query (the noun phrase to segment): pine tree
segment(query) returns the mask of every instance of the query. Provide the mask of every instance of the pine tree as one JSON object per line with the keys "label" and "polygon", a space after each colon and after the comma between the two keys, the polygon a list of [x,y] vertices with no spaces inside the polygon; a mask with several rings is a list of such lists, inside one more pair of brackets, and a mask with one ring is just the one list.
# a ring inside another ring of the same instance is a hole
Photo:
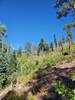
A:
{"label": "pine tree", "polygon": [[62,35],[62,40],[60,41],[61,43],[61,47],[62,49],[61,50],[63,53],[65,41],[64,35]]}
{"label": "pine tree", "polygon": [[48,52],[49,50],[49,46],[45,41],[44,39],[41,39],[39,44],[38,47],[38,52],[42,52],[40,51],[44,52]]}
{"label": "pine tree", "polygon": [[17,67],[18,64],[16,54],[15,49],[12,54],[11,53],[9,61],[8,74],[10,75],[18,70],[18,65]]}
{"label": "pine tree", "polygon": [[[54,6],[57,10],[57,18],[60,19],[62,17],[68,17],[66,16],[71,14],[74,19],[75,17],[75,0],[57,0]],[[75,27],[75,22],[73,22],[71,23],[66,25],[66,28],[65,28],[67,32],[67,40],[69,43],[69,50],[70,52],[72,38],[72,33],[71,28],[74,27]]]}
{"label": "pine tree", "polygon": [[55,50],[54,49],[52,41],[50,44],[51,51]]}
{"label": "pine tree", "polygon": [[63,46],[65,43],[65,39],[63,34],[62,36],[62,40]]}
{"label": "pine tree", "polygon": [[0,24],[0,51],[2,51],[3,53],[4,49],[4,39],[7,35],[7,33],[6,26],[2,24]]}
{"label": "pine tree", "polygon": [[20,57],[21,57],[22,53],[22,48],[19,48],[17,51],[17,56]]}
{"label": "pine tree", "polygon": [[9,63],[8,59],[7,54],[6,54],[2,52],[0,52],[0,88],[4,87],[7,83],[8,77],[8,73],[7,69],[9,65]]}
{"label": "pine tree", "polygon": [[29,42],[27,42],[25,46],[25,51],[28,56],[31,54],[31,43]]}
{"label": "pine tree", "polygon": [[71,22],[70,24],[65,25],[65,29],[67,33],[67,41],[69,44],[69,52],[70,52],[72,40],[72,30],[71,30],[73,26]]}
{"label": "pine tree", "polygon": [[54,35],[54,42],[56,49],[57,47],[57,41],[55,33]]}
{"label": "pine tree", "polygon": [[68,13],[71,13],[74,18],[75,16],[75,0],[57,0],[55,4],[54,5],[55,8],[57,8],[57,18],[65,17],[70,14]]}
{"label": "pine tree", "polygon": [[44,51],[45,46],[45,42],[44,39],[41,39],[39,44],[38,47],[38,48],[40,51]]}
{"label": "pine tree", "polygon": [[60,48],[61,48],[62,53],[63,51],[63,43],[61,39],[58,43],[59,47]]}

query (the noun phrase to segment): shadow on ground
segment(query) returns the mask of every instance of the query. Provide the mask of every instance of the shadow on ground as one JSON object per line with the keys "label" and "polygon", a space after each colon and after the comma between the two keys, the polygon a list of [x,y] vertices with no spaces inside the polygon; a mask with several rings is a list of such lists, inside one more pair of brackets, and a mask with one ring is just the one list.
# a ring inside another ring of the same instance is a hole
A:
{"label": "shadow on ground", "polygon": [[58,68],[52,67],[54,68],[49,67],[42,69],[40,69],[34,73],[36,73],[36,76],[33,77],[33,80],[28,82],[27,84],[31,86],[31,88],[26,92],[22,95],[20,96],[19,97],[15,91],[11,91],[1,100],[27,100],[26,97],[28,96],[28,92],[31,92],[32,94],[37,96],[37,95],[41,98],[36,100],[68,100],[66,99],[62,99],[61,95],[60,95],[54,91],[53,86],[60,80],[68,87],[72,89],[74,89],[75,87],[75,81],[72,81],[71,79],[71,75],[74,71],[75,73],[75,69],[74,67],[70,68]]}
{"label": "shadow on ground", "polygon": [[62,100],[62,98],[59,94],[55,92],[53,87],[58,81],[62,81],[68,88],[74,89],[75,87],[75,81],[72,81],[71,76],[71,74],[75,72],[75,68],[74,67],[70,68],[57,68],[53,67],[55,68],[48,68],[50,67],[43,69],[38,69],[40,70],[36,72],[37,76],[32,79],[36,80],[37,80],[37,81],[33,83],[33,88],[32,86],[31,90],[33,94],[37,94],[41,92],[42,90],[43,94],[44,95],[41,95],[42,100]]}
{"label": "shadow on ground", "polygon": [[2,100],[26,100],[27,96],[27,95],[26,91],[25,94],[24,92],[22,96],[21,94],[21,96],[17,94],[14,90],[10,91],[9,91]]}

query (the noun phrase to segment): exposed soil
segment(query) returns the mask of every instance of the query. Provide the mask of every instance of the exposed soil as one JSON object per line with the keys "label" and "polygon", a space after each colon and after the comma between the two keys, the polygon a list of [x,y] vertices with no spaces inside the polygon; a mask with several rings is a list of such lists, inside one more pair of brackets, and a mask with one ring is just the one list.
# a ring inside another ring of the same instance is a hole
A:
{"label": "exposed soil", "polygon": [[[32,81],[30,81],[26,84],[21,85],[17,85],[13,90],[8,92],[5,96],[5,97],[0,100],[11,100],[7,98],[9,97],[14,93],[17,91],[20,92],[22,92],[22,95],[16,95],[18,99],[19,98],[18,100],[27,100],[27,96],[29,95],[33,95],[37,98],[34,100],[68,100],[64,98],[63,98],[57,93],[53,90],[53,87],[57,82],[58,81],[60,80],[63,81],[66,86],[70,88],[75,88],[75,81],[72,81],[71,78],[72,73],[75,72],[75,61],[70,62],[72,63],[61,64],[63,65],[57,65],[53,67],[48,67],[41,69],[40,69],[34,73],[36,73],[36,76],[34,76]],[[12,100],[14,100],[13,98]],[[17,100],[16,98],[15,100]]]}

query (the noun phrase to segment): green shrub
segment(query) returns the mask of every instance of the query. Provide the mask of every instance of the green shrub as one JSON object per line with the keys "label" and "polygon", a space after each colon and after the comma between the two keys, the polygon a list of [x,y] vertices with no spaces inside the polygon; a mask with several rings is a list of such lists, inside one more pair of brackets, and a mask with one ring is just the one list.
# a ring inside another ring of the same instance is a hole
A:
{"label": "green shrub", "polygon": [[65,97],[69,100],[75,100],[75,95],[74,97],[75,93],[75,89],[71,89],[65,86],[66,85],[62,82],[61,81],[57,82],[57,83],[54,87],[56,92],[62,96],[63,97]]}
{"label": "green shrub", "polygon": [[[14,91],[9,91],[9,93],[7,95],[6,100],[22,100],[24,98],[20,96]],[[5,99],[4,98],[4,100],[5,100]]]}
{"label": "green shrub", "polygon": [[28,96],[27,100],[36,100],[35,97],[36,96],[30,95],[32,96]]}
{"label": "green shrub", "polygon": [[73,72],[71,76],[72,80],[74,80],[75,82],[75,72]]}
{"label": "green shrub", "polygon": [[64,50],[62,54],[65,55],[63,56],[69,55],[69,51],[65,50]]}
{"label": "green shrub", "polygon": [[7,83],[7,79],[4,75],[4,77],[0,76],[0,89],[4,88]]}

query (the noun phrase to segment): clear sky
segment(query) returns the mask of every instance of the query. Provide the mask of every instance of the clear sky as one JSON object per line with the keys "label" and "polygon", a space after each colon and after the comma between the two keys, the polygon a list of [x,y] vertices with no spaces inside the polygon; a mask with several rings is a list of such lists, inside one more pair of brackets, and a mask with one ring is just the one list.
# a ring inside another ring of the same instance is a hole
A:
{"label": "clear sky", "polygon": [[66,22],[70,22],[70,19],[69,16],[66,20],[65,18],[60,20],[57,20],[56,15],[55,8],[54,10],[53,5],[56,0],[0,0],[0,22],[1,22],[7,26],[8,34],[7,41],[12,44],[13,47],[16,48],[17,48],[24,45],[27,42],[31,42],[35,44],[38,44],[39,42],[40,38],[44,38],[49,44],[52,40],[53,42],[53,34],[55,33],[57,35],[57,39],[60,39],[60,37],[63,33],[65,37],[65,33],[66,35],[65,31],[62,30],[63,26]]}

